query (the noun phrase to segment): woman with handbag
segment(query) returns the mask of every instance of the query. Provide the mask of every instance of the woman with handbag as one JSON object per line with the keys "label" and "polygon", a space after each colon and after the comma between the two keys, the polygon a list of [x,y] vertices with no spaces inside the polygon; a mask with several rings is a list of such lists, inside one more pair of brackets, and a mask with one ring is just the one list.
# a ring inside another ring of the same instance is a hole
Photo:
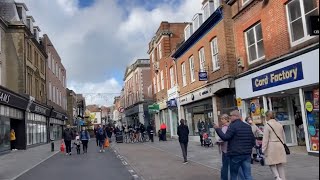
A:
{"label": "woman with handbag", "polygon": [[262,148],[262,152],[263,152],[265,156],[265,160],[266,164],[270,166],[272,172],[276,180],[286,180],[285,175],[284,165],[287,161],[287,157],[285,156],[289,153],[287,153],[285,147],[286,147],[284,139],[284,131],[283,127],[280,123],[275,120],[275,116],[273,112],[269,110],[266,114],[267,118],[267,124],[265,125],[264,132]]}

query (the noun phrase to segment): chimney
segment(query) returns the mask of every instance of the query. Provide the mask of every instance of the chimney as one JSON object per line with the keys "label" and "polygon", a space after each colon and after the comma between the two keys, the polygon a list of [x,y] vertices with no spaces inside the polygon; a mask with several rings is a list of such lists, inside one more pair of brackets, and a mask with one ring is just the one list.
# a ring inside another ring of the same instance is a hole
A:
{"label": "chimney", "polygon": [[35,38],[39,43],[40,41],[39,32],[41,32],[40,28],[38,26],[34,26],[33,29],[33,33]]}
{"label": "chimney", "polygon": [[27,25],[27,20],[26,11],[28,11],[28,9],[26,5],[24,4],[26,3],[16,3],[16,5],[18,13],[20,19],[23,23],[23,24]]}
{"label": "chimney", "polygon": [[31,32],[33,35],[34,33],[34,29],[33,31],[34,27],[33,24],[35,21],[33,17],[31,16],[27,16],[27,26]]}

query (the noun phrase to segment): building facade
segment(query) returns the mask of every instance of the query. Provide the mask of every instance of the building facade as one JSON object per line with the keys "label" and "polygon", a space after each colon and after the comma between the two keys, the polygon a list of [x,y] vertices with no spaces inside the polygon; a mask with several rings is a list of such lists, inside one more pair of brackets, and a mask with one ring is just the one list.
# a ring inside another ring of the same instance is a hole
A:
{"label": "building facade", "polygon": [[152,83],[151,87],[153,92],[156,103],[159,107],[159,111],[155,113],[155,128],[160,130],[160,124],[165,123],[168,128],[168,134],[172,136],[177,134],[176,129],[177,131],[178,119],[177,102],[176,98],[179,96],[172,96],[172,93],[179,94],[175,92],[177,92],[176,69],[176,65],[171,56],[170,56],[172,52],[176,47],[183,39],[184,30],[188,23],[176,23],[162,22],[159,27],[155,35],[152,39],[149,44],[149,48],[148,53],[150,57]]}
{"label": "building facade", "polygon": [[152,82],[150,74],[151,74],[150,69],[150,59],[138,59],[131,65],[126,69],[124,80],[125,85],[124,86],[124,98],[125,120],[126,124],[132,124],[130,125],[136,124],[139,122],[143,124],[148,124],[150,119],[148,111],[148,107],[152,102],[152,97],[148,93],[148,89]]}
{"label": "building facade", "polygon": [[227,1],[232,9],[232,14],[234,21],[235,38],[237,59],[239,63],[238,70],[239,74],[236,80],[236,95],[243,113],[243,117],[251,115],[256,123],[265,123],[265,116],[264,111],[271,110],[275,112],[277,120],[284,126],[286,141],[288,145],[294,146],[299,145],[306,146],[307,152],[319,154],[319,36],[312,36],[311,21],[310,16],[319,16],[319,1],[287,0],[261,1],[244,0],[242,1]]}
{"label": "building facade", "polygon": [[68,120],[68,124],[73,125],[74,125],[77,123],[75,122],[78,116],[78,108],[77,99],[77,95],[74,91],[67,88],[67,95],[66,93],[67,97],[67,110]]}
{"label": "building facade", "polygon": [[204,0],[202,3],[202,12],[195,15],[192,22],[186,26],[184,33],[185,38],[184,42],[180,45],[172,55],[177,65],[177,70],[179,98],[178,107],[179,117],[187,120],[191,136],[199,136],[199,123],[204,121],[206,131],[212,136],[214,136],[213,123],[219,124],[219,115],[226,113],[236,108],[234,82],[234,78],[236,71],[235,50],[233,36],[233,29],[231,15],[231,7],[225,5],[224,1],[216,0]]}

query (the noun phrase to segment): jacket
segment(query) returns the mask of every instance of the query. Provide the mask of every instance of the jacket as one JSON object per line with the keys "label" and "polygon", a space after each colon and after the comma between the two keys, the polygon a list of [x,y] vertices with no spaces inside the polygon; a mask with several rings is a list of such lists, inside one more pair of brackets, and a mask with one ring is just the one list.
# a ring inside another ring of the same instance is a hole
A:
{"label": "jacket", "polygon": [[15,132],[11,132],[10,135],[10,140],[12,141],[16,140]]}
{"label": "jacket", "polygon": [[189,139],[189,131],[188,126],[184,125],[179,125],[178,129],[177,134],[179,137],[179,142],[182,143],[188,143]]}
{"label": "jacket", "polygon": [[[104,141],[106,138],[106,133],[105,132],[102,128],[97,130],[96,138],[101,141]],[[100,134],[100,130],[102,133],[103,134]]]}
{"label": "jacket", "polygon": [[226,134],[224,134],[220,128],[216,129],[216,131],[220,138],[224,141],[228,141],[228,148],[227,153],[229,156],[250,155],[251,155],[252,151],[252,149],[255,145],[256,140],[253,134],[251,126],[243,122],[241,122],[243,121],[239,119],[234,121],[230,124]]}
{"label": "jacket", "polygon": [[273,119],[268,121],[264,128],[264,134],[263,139],[262,152],[264,153],[267,166],[268,165],[275,165],[288,162],[287,161],[287,156],[283,145],[277,137],[276,135],[271,128],[272,127],[279,137],[283,143],[285,143],[285,139],[283,127],[280,123]]}
{"label": "jacket", "polygon": [[90,140],[90,136],[88,131],[81,131],[80,134],[80,140]]}
{"label": "jacket", "polygon": [[70,129],[65,129],[63,133],[63,139],[67,141],[71,141],[74,137],[73,131]]}

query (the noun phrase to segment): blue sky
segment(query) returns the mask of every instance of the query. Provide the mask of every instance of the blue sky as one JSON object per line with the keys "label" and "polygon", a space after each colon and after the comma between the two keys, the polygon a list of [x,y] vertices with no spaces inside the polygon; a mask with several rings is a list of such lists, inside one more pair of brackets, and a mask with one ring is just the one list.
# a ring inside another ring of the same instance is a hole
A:
{"label": "blue sky", "polygon": [[80,4],[78,4],[80,8],[84,8],[89,7],[94,4],[95,0],[79,0],[78,3]]}

